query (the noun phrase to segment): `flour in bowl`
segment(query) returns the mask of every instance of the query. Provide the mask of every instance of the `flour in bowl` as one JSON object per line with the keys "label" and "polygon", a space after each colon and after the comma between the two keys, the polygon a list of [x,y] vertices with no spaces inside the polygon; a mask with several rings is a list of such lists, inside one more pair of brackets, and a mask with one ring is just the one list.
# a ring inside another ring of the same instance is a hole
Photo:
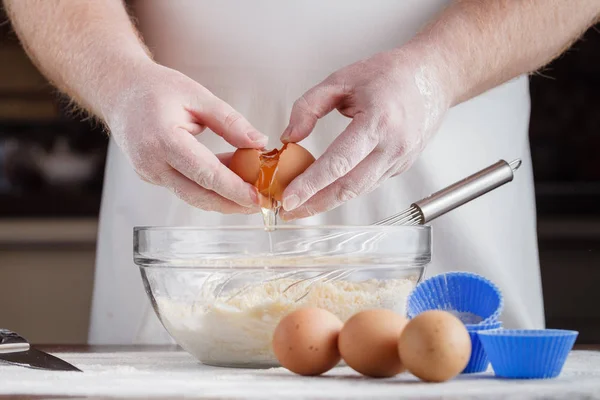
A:
{"label": "flour in bowl", "polygon": [[163,323],[168,331],[182,347],[206,364],[233,366],[271,367],[279,365],[271,349],[272,335],[279,321],[287,314],[301,307],[311,306],[326,309],[345,321],[359,311],[375,308],[386,308],[405,315],[405,302],[408,295],[415,285],[415,281],[408,279],[369,280],[361,282],[335,281],[318,283],[311,287],[308,295],[298,302],[294,301],[305,293],[305,289],[302,285],[294,286],[283,295],[282,291],[296,280],[282,279],[253,286],[231,298],[231,293],[215,296],[214,287],[205,287],[199,295],[199,300],[193,304],[183,301],[179,302],[170,298],[158,296],[155,300]]}

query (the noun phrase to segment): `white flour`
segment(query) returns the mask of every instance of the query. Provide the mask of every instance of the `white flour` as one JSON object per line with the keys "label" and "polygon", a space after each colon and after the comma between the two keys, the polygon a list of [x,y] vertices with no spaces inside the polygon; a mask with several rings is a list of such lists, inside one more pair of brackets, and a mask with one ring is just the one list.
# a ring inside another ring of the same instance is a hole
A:
{"label": "white flour", "polygon": [[308,295],[298,303],[294,301],[304,293],[304,288],[300,286],[293,287],[284,294],[283,290],[296,280],[282,279],[255,286],[229,300],[231,293],[215,298],[213,288],[206,288],[196,303],[178,302],[166,297],[157,297],[156,301],[163,322],[168,331],[182,347],[206,364],[234,366],[270,367],[279,365],[271,349],[271,341],[274,330],[282,317],[300,307],[311,306],[323,308],[335,314],[343,321],[362,310],[376,308],[385,308],[393,310],[404,315],[406,298],[415,285],[414,281],[408,279],[384,280],[370,280],[362,282],[338,281],[318,284],[312,287]]}

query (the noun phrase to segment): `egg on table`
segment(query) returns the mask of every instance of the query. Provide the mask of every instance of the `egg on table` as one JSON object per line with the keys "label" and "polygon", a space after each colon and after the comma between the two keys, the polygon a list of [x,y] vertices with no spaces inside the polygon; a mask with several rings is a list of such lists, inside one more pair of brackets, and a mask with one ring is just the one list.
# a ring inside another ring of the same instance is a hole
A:
{"label": "egg on table", "polygon": [[379,378],[395,376],[405,370],[398,353],[398,340],[408,320],[404,317],[388,309],[374,309],[362,311],[352,316],[344,325],[339,336],[338,345],[342,358],[349,367],[362,374],[367,376]]}
{"label": "egg on table", "polygon": [[398,350],[400,358],[405,367],[414,375],[424,381],[435,382],[442,382],[450,379],[461,373],[467,365],[471,354],[471,340],[465,325],[456,317],[449,312],[438,310],[431,310],[419,314],[408,322],[399,338],[398,345]]}
{"label": "egg on table", "polygon": [[314,156],[307,150],[303,147],[295,143],[287,143],[279,150],[263,151],[255,149],[239,149],[235,151],[229,164],[229,168],[246,182],[255,186],[260,194],[269,200],[281,201],[283,192],[289,183],[308,168],[315,160]]}
{"label": "egg on table", "polygon": [[299,309],[285,316],[279,323],[274,332],[272,342],[273,352],[282,366],[299,375],[312,376],[323,374],[336,366],[341,359],[337,344],[339,333],[343,325],[342,321],[335,315],[324,309],[308,307]]}

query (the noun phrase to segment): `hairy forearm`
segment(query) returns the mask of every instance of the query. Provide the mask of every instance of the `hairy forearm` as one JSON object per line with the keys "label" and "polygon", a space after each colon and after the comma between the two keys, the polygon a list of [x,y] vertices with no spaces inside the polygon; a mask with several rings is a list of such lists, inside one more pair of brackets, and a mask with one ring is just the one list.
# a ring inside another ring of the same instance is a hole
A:
{"label": "hairy forearm", "polygon": [[15,30],[27,53],[44,75],[60,90],[68,95],[80,106],[102,119],[115,103],[131,78],[135,76],[137,66],[151,61],[147,50],[138,36],[121,0],[4,0],[4,4]]}
{"label": "hairy forearm", "polygon": [[456,0],[440,14],[438,18],[417,35],[408,46],[419,48],[435,60],[444,83],[452,94],[451,105],[460,103],[520,75],[533,72],[547,64],[567,49],[584,31],[597,22],[600,14],[600,0]]}

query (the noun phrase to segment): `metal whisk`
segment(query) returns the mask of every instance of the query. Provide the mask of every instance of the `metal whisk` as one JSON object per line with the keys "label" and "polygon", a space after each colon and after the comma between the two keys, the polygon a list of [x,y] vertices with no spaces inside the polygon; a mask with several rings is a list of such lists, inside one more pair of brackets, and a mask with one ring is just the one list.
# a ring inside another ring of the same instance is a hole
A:
{"label": "metal whisk", "polygon": [[[521,165],[521,160],[517,159],[509,163],[502,160],[427,197],[412,204],[405,210],[375,223],[372,225],[423,225],[446,213],[471,201],[513,180],[514,173]],[[343,270],[334,270],[320,273],[312,277],[299,280],[288,286],[282,293],[286,293],[291,289],[300,285],[307,285],[302,295],[295,299],[297,303],[310,293],[311,287],[317,283],[323,283],[343,279],[356,271],[352,269]],[[270,281],[297,276],[304,272],[292,271],[272,279]],[[240,294],[244,288],[229,298],[230,299]],[[329,239],[335,235],[330,235],[320,239]]]}
{"label": "metal whisk", "polygon": [[503,160],[496,163],[421,200],[414,203],[407,209],[401,212],[376,223],[373,225],[415,225],[424,224],[454,209],[459,207],[504,184],[512,181],[515,171],[523,164],[519,158],[509,163]]}
{"label": "metal whisk", "polygon": [[[513,180],[514,173],[521,165],[521,160],[517,159],[509,163],[502,160],[421,200],[414,203],[407,209],[373,224],[374,225],[423,225],[442,215],[483,195]],[[336,270],[324,272],[310,278],[300,280],[288,286],[283,293],[299,285],[306,284],[305,292],[294,301],[299,301],[308,295],[312,286],[317,283],[329,282],[345,278],[354,272],[354,269]]]}

